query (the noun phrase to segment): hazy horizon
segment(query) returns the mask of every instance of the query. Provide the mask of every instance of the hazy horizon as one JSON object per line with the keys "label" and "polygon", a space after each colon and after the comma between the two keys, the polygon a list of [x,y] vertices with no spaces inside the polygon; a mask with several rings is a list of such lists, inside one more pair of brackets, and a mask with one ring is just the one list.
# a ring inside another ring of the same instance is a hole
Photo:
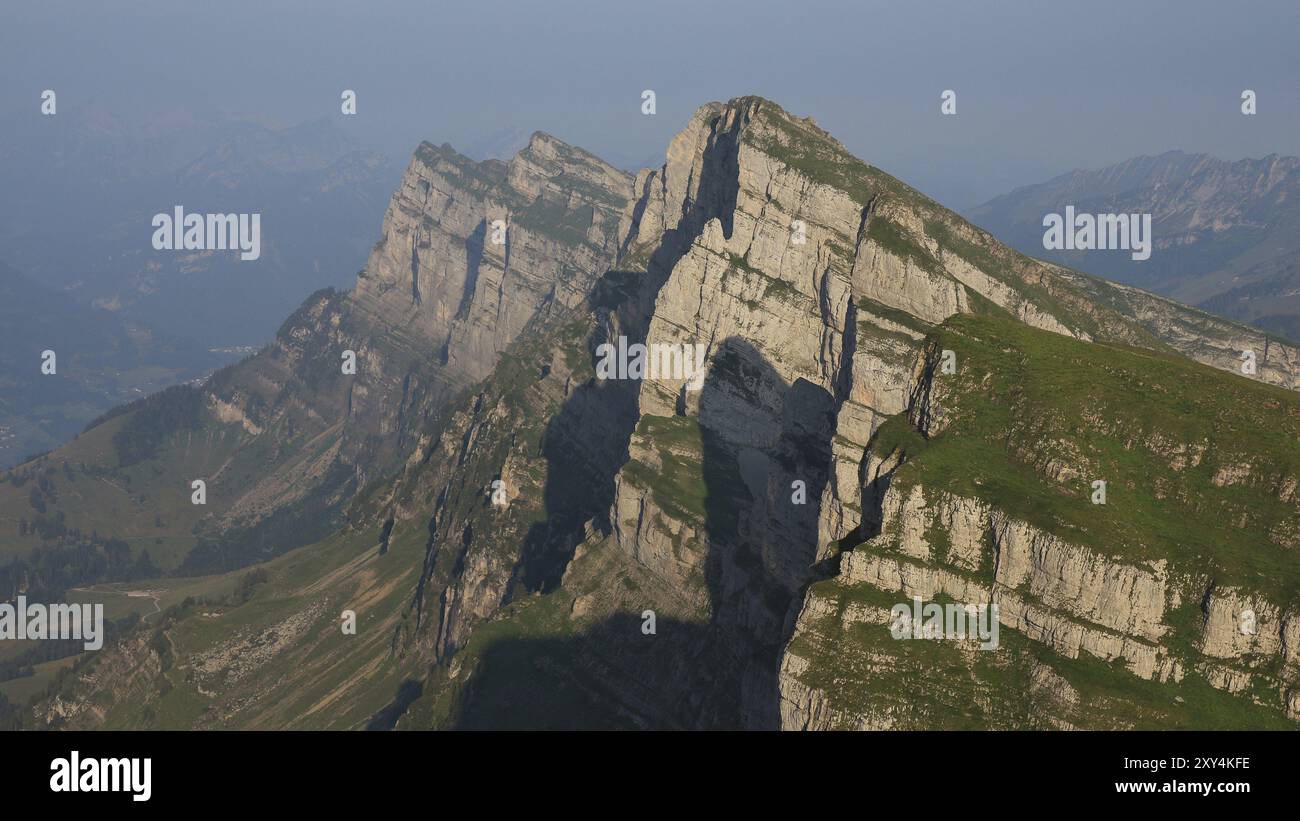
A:
{"label": "hazy horizon", "polygon": [[[234,2],[215,7],[178,7],[152,0],[117,6],[21,0],[8,4],[1,60],[0,118],[37,117],[41,90],[56,89],[62,115],[93,105],[121,116],[146,118],[164,112],[223,113],[286,126],[332,116],[363,145],[403,161],[423,139],[471,153],[542,129],[627,169],[658,163],[669,140],[702,103],[756,93],[817,121],[857,155],[957,209],[1076,168],[1097,168],[1137,156],[1180,150],[1234,160],[1271,154],[1300,154],[1300,63],[1291,56],[1300,7],[1276,1],[1229,9],[1205,3],[1092,4],[1082,25],[1077,11],[1015,1],[988,8],[947,1],[906,9],[865,2],[846,9],[815,0],[798,8],[770,2],[697,5],[670,0],[646,8],[562,0],[544,5],[375,2],[359,10],[339,2]],[[1240,114],[1240,92],[1248,87],[1259,95],[1256,116]],[[357,116],[338,114],[342,89],[358,92]],[[940,93],[957,92],[957,116],[939,115]],[[642,116],[639,97],[645,88],[657,94],[657,114]]]}

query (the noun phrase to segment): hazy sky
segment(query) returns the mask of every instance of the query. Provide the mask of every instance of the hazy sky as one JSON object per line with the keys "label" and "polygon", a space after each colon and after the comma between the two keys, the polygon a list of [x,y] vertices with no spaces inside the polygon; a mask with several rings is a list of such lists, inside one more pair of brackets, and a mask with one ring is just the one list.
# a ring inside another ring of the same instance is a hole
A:
{"label": "hazy sky", "polygon": [[[1300,154],[1300,2],[1014,2],[998,0],[864,2],[809,0],[642,0],[638,2],[557,0],[452,2],[232,0],[121,2],[4,0],[0,18],[0,119],[37,114],[41,89],[56,89],[61,112],[93,102],[132,117],[174,108],[246,114],[288,124],[335,114],[364,142],[404,158],[422,138],[467,147],[512,131],[546,130],[626,167],[659,160],[668,141],[700,103],[752,93],[772,98],[798,115],[812,115],[856,154],[955,207],[969,206],[1006,190],[1069,170],[1177,148],[1234,159],[1271,153]],[[342,118],[338,95],[346,87],[358,91],[358,116]],[[1240,92],[1247,87],[1258,92],[1258,115],[1240,114]],[[958,92],[958,116],[938,114],[943,89]],[[640,114],[640,93],[647,88],[657,92],[657,115]]]}

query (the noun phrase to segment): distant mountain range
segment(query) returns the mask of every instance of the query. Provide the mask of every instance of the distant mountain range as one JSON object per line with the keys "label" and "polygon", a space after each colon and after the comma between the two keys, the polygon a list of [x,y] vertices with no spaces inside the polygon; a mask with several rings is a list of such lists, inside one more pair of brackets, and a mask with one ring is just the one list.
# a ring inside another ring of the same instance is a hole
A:
{"label": "distant mountain range", "polygon": [[[1275,156],[1229,162],[1206,155],[1172,151],[1153,157],[1145,156],[1096,170],[1076,170],[1037,185],[1025,186],[972,209],[966,214],[971,220],[1024,253],[1146,289],[1292,339],[1300,339],[1300,158]],[[1139,262],[1122,253],[1044,250],[1042,221],[1045,214],[1059,213],[1067,204],[1087,213],[1149,213],[1153,216],[1154,250],[1149,260]]]}

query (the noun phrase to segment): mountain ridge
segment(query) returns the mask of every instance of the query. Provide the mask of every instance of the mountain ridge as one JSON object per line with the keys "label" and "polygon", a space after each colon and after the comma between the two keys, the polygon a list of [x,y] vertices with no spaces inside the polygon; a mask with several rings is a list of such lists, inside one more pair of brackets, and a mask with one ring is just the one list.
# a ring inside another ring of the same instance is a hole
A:
{"label": "mountain ridge", "polygon": [[[842,574],[841,560],[882,526],[889,483],[873,444],[884,427],[919,407],[914,372],[944,324],[969,316],[1066,338],[1176,353],[1233,371],[1243,343],[1261,348],[1258,380],[1296,387],[1297,351],[1248,329],[1015,254],[944,208],[854,157],[812,123],[757,97],[703,105],[670,144],[664,165],[628,177],[583,161],[568,192],[534,169],[574,159],[547,139],[518,163],[473,163],[426,142],[417,150],[355,296],[315,296],[283,330],[280,359],[291,369],[318,356],[322,373],[349,334],[344,304],[395,339],[375,356],[357,348],[366,379],[335,387],[340,419],[360,429],[334,441],[397,467],[390,479],[379,467],[356,477],[344,525],[317,545],[270,559],[270,581],[248,603],[196,592],[217,582],[176,583],[175,607],[158,627],[174,649],[165,654],[136,639],[87,663],[36,707],[39,720],[61,726],[143,726],[170,709],[175,722],[197,726],[586,726],[797,727],[790,711],[790,646],[814,588]],[[553,280],[526,293],[518,314],[479,299],[513,264],[470,238],[496,218],[525,231],[554,228],[546,254],[573,253],[584,279],[566,295]],[[674,374],[622,381],[595,379],[594,351],[619,336],[634,344],[704,344],[710,369],[698,392]],[[453,340],[464,353],[441,358],[465,369],[440,408],[407,399],[423,383],[373,368],[426,355]],[[221,391],[230,425],[271,423],[247,392]],[[329,613],[350,604],[372,621],[355,642],[341,637]],[[268,628],[277,635],[257,670],[238,663],[240,648]],[[459,212],[447,191],[487,191],[513,177],[519,184]],[[92,671],[100,664],[136,669],[128,684],[97,689]],[[618,211],[586,187],[592,175],[628,192]],[[233,632],[212,634],[184,598],[193,594]],[[289,669],[313,683],[286,703]],[[340,339],[321,346],[310,328],[339,328]],[[584,203],[554,220],[556,195]],[[430,202],[430,230],[456,223],[447,235],[418,232]],[[645,634],[645,612],[653,612],[659,631]],[[277,363],[269,354],[244,369]]]}

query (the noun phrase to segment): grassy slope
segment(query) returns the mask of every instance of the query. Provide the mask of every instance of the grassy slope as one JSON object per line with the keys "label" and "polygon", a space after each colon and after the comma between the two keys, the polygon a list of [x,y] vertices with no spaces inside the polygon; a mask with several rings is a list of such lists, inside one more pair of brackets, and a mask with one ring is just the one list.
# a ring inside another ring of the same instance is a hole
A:
{"label": "grassy slope", "polygon": [[[1008,513],[1103,554],[1132,561],[1168,559],[1173,569],[1215,574],[1221,583],[1244,585],[1282,601],[1296,597],[1300,579],[1300,515],[1295,500],[1284,501],[1286,482],[1300,474],[1300,395],[1166,355],[1145,350],[1079,342],[1004,320],[966,316],[951,318],[935,336],[936,346],[957,353],[958,374],[938,377],[940,402],[952,418],[948,427],[928,444],[908,431],[905,418],[894,419],[880,435],[884,447],[892,437],[911,439],[909,463],[898,472],[896,481],[983,499]],[[1249,465],[1249,476],[1232,484],[1216,483],[1216,474]],[[1107,481],[1106,505],[1091,504],[1092,480]]]}
{"label": "grassy slope", "polygon": [[[1127,562],[1168,559],[1172,578],[1244,586],[1285,607],[1296,602],[1300,568],[1297,502],[1278,499],[1278,490],[1300,473],[1300,396],[1161,353],[1108,345],[1083,343],[993,317],[957,316],[934,331],[933,346],[957,353],[958,373],[937,376],[936,393],[948,425],[928,441],[900,414],[881,428],[874,444],[882,454],[901,447],[908,457],[893,479],[900,490],[917,483],[926,489],[977,498],[1057,535]],[[888,610],[901,596],[864,585],[846,586],[833,578],[814,585],[810,593],[828,612],[792,642],[790,652],[814,663],[800,678],[850,714],[889,715],[898,727],[1056,727],[1049,716],[1078,727],[1295,728],[1278,709],[1212,688],[1194,671],[1179,684],[1145,681],[1086,654],[1071,660],[1004,627],[1001,652],[985,654],[944,642],[892,640],[887,624],[843,623],[844,611],[852,605]],[[1179,610],[1168,615],[1174,633],[1164,643],[1189,650],[1200,622]],[[1252,472],[1244,484],[1220,487],[1210,481],[1220,467],[1249,464]],[[1107,505],[1091,504],[1093,477],[1108,481]],[[1042,681],[1066,681],[1076,695],[1059,700]],[[1178,466],[1180,455],[1200,451],[1199,464]],[[1075,468],[1061,477],[1060,466]]]}
{"label": "grassy slope", "polygon": [[[362,728],[394,700],[406,681],[422,681],[427,673],[427,656],[418,648],[408,653],[400,638],[412,632],[412,598],[423,563],[428,535],[427,518],[396,522],[386,555],[377,554],[379,526],[349,530],[255,566],[230,573],[187,580],[149,580],[126,586],[167,589],[162,606],[178,605],[162,623],[157,616],[145,623],[152,629],[164,624],[170,662],[160,676],[145,683],[85,690],[65,681],[63,696],[88,697],[107,711],[103,726],[113,728],[165,727]],[[512,345],[482,388],[485,408],[501,401],[507,420],[476,444],[465,464],[457,466],[473,493],[465,497],[461,514],[480,540],[495,540],[509,555],[531,525],[545,518],[541,489],[547,471],[539,443],[563,396],[553,388],[543,390],[538,368],[558,354],[573,364],[580,380],[595,373],[583,354],[587,321],[561,321],[547,332]],[[462,657],[471,665],[481,653],[530,637],[568,638],[573,630],[565,618],[572,596],[559,591],[553,595],[523,597],[476,635]],[[402,725],[444,724],[455,709],[458,690],[443,668]],[[486,507],[480,488],[487,487],[512,451],[516,457],[514,479],[523,495],[503,514]],[[229,600],[229,593],[246,573],[261,569],[269,575],[247,601]],[[381,516],[388,504],[377,501],[389,488],[381,483],[356,501],[359,517]],[[425,473],[438,465],[435,458],[405,477],[396,494],[426,492]],[[338,615],[348,607],[358,613],[358,635],[343,636]],[[86,657],[90,665],[123,661],[120,648]],[[203,659],[220,659],[216,674],[197,671]],[[445,574],[456,553],[449,548],[434,573]],[[105,602],[115,598],[116,585],[95,587]],[[476,396],[464,396],[456,405],[462,412],[476,404]],[[241,670],[241,655],[258,659],[255,670]],[[548,381],[563,385],[568,375],[557,371]],[[27,679],[18,694],[23,696],[37,688]],[[189,596],[207,600],[179,607]]]}
{"label": "grassy slope", "polygon": [[[416,674],[411,663],[389,655],[395,628],[402,618],[423,556],[423,537],[418,526],[395,527],[386,555],[378,555],[376,533],[351,532],[300,548],[254,568],[192,579],[151,580],[135,585],[157,594],[161,612],[146,598],[133,598],[145,618],[133,636],[148,642],[121,645],[79,657],[78,675],[105,676],[104,682],[89,688],[69,678],[54,685],[65,701],[88,700],[103,712],[103,719],[90,725],[107,729],[217,727],[254,728],[361,728],[394,697],[403,680]],[[37,677],[5,683],[5,693],[13,700],[40,692],[58,676],[40,668]],[[76,598],[105,602],[107,609],[122,610],[125,585],[102,585],[77,592]],[[149,657],[165,645],[163,669],[134,680],[112,672],[120,668],[147,669]],[[357,634],[343,634],[340,614],[348,608],[357,613]],[[244,581],[251,572],[264,579],[253,586]],[[242,582],[252,595],[240,594]],[[84,717],[69,726],[83,727]]]}
{"label": "grassy slope", "polygon": [[[229,459],[244,438],[238,427],[212,422],[198,430],[173,432],[150,458],[123,467],[113,437],[129,420],[133,411],[97,426],[53,453],[15,468],[0,484],[0,562],[26,555],[45,542],[38,534],[18,535],[20,519],[33,520],[37,513],[30,496],[38,477],[45,477],[54,490],[43,494],[50,516],[62,511],[67,527],[122,539],[137,553],[145,549],[162,570],[173,569],[195,543],[194,526],[220,503],[220,497],[213,493],[211,477]],[[208,479],[208,505],[198,506],[191,504],[191,480]]]}

